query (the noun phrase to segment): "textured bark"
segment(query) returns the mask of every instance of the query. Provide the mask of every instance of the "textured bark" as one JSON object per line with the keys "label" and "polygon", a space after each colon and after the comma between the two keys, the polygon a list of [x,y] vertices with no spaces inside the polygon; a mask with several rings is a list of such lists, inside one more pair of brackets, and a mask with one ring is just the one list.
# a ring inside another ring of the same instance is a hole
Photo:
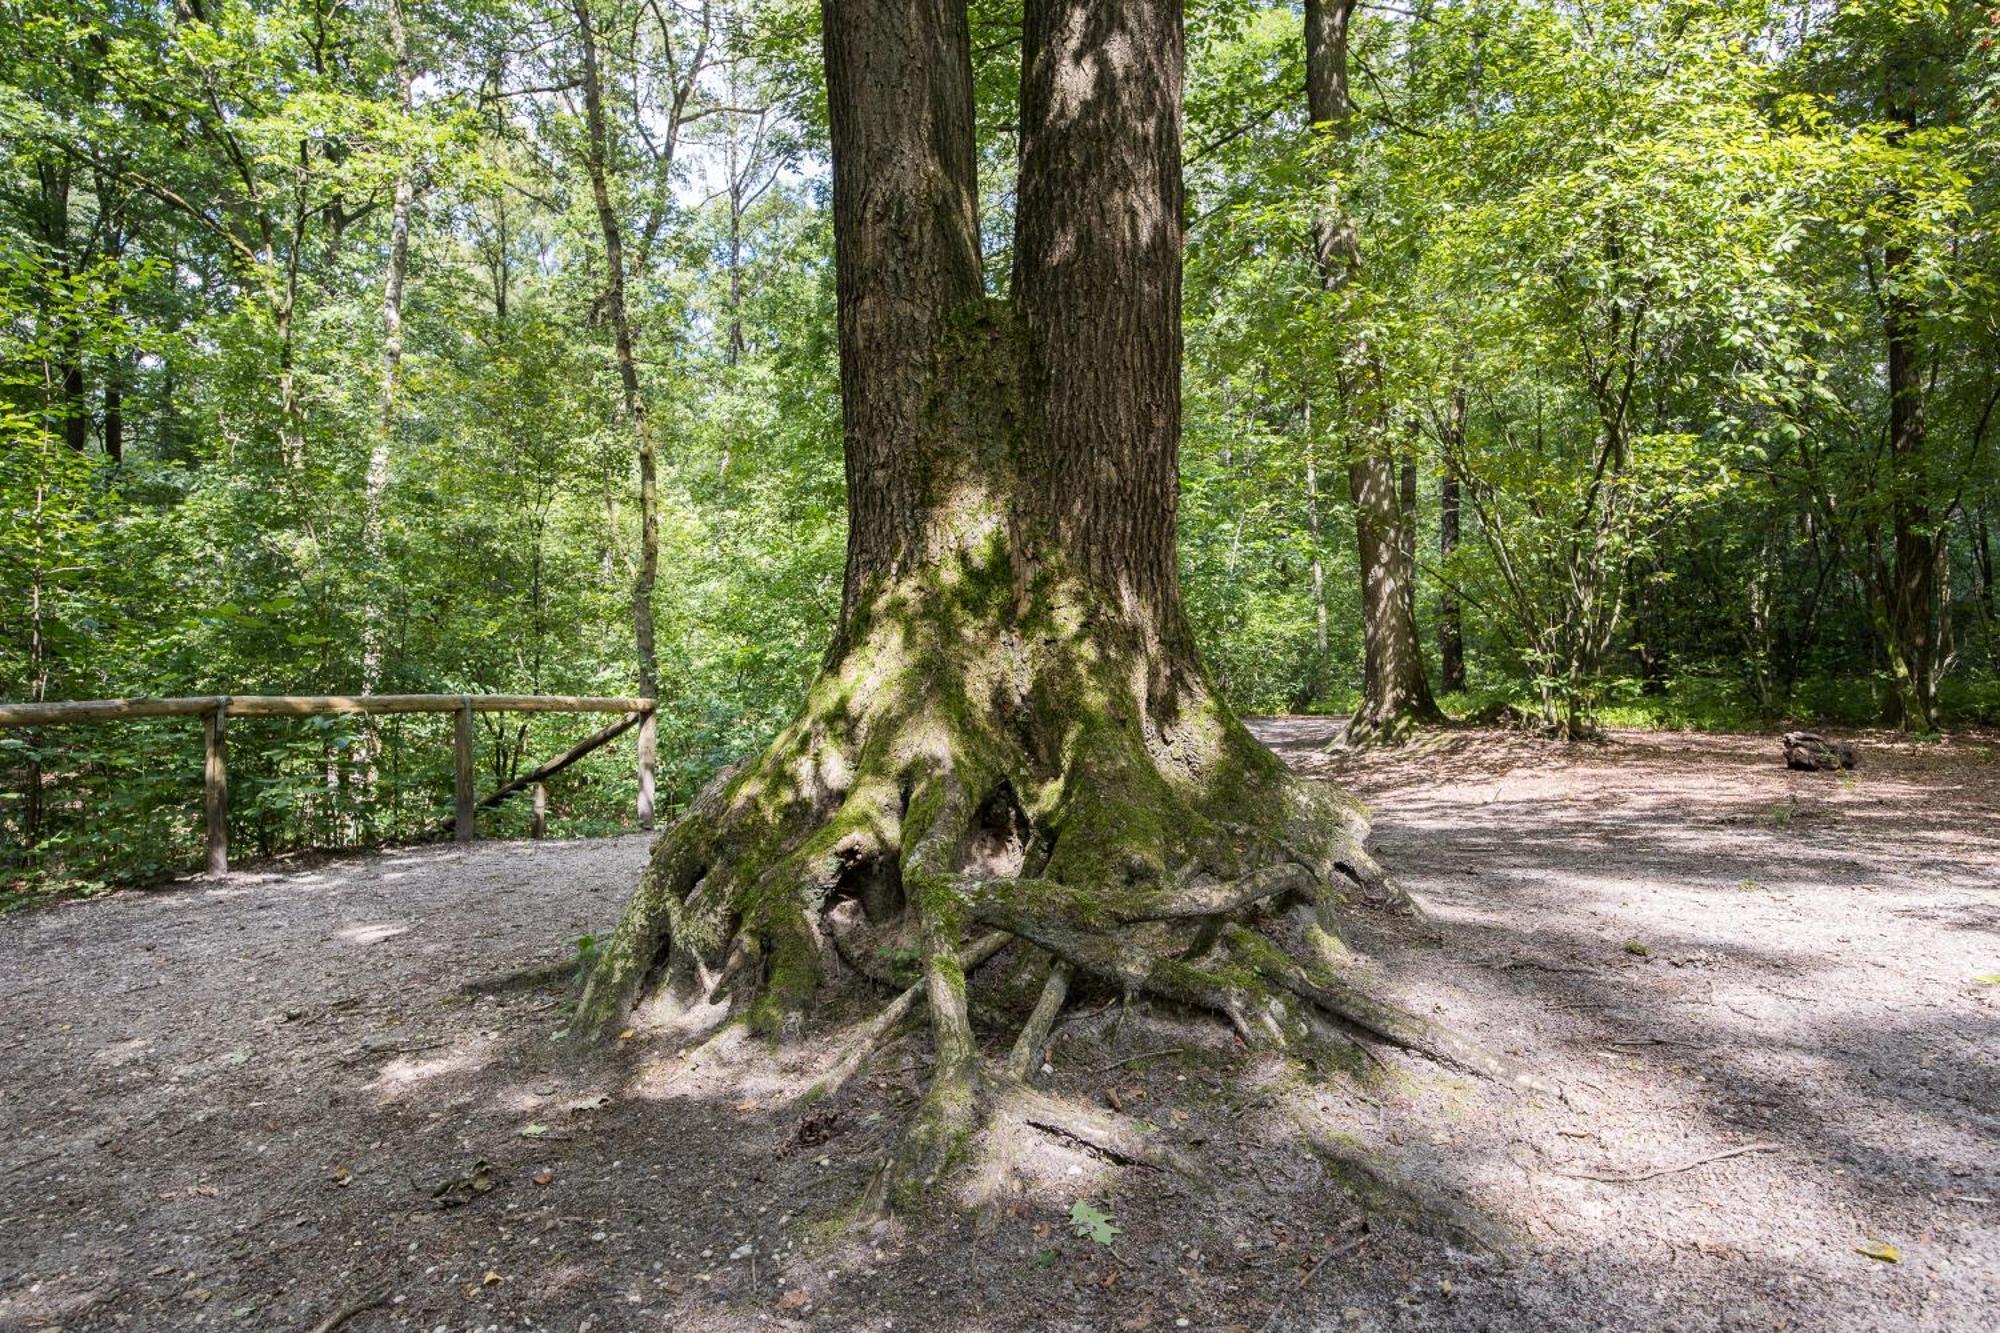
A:
{"label": "textured bark", "polygon": [[[1461,617],[1458,596],[1448,584],[1440,594],[1438,613],[1438,636],[1440,679],[1442,688],[1447,691],[1464,691],[1466,684]],[[1439,528],[1439,555],[1450,579],[1450,559],[1460,543],[1460,512],[1459,481],[1455,474],[1447,472],[1441,481]]]}
{"label": "textured bark", "polygon": [[956,391],[954,368],[968,349],[984,297],[978,243],[970,61],[964,9],[948,0],[888,0],[884,3],[828,2],[824,36],[831,135],[835,144],[833,179],[840,350],[849,529],[839,646],[844,645],[867,588],[939,560],[979,537],[1008,489],[1009,459],[998,449],[977,447],[978,425],[938,404]]}
{"label": "textured bark", "polygon": [[[1394,739],[1420,724],[1442,721],[1425,676],[1414,613],[1414,537],[1398,496],[1395,465],[1387,427],[1368,390],[1378,378],[1372,348],[1351,346],[1347,360],[1360,368],[1359,383],[1347,385],[1348,420],[1359,422],[1359,438],[1350,443],[1349,477],[1362,586],[1361,609],[1364,635],[1363,698],[1347,728],[1349,742]],[[1357,0],[1306,0],[1305,23],[1308,110],[1316,130],[1344,143],[1352,136],[1354,109],[1349,90],[1349,31]],[[1331,191],[1314,223],[1314,248],[1322,285],[1334,292],[1353,280],[1361,264],[1358,227],[1336,192]]]}
{"label": "textured bark", "polygon": [[1026,492],[1056,541],[1119,601],[1124,614],[1154,631],[1176,658],[1192,659],[1180,612],[1175,536],[1180,409],[1182,212],[1180,101],[1184,56],[1179,4],[1166,0],[1081,4],[1073,0],[1029,0],[1026,6],[1014,287],[1026,344],[1024,392],[1031,427]]}
{"label": "textured bark", "polygon": [[1409,564],[1409,576],[1406,583],[1406,593],[1412,624],[1416,619],[1416,587],[1414,554],[1419,540],[1417,454],[1412,446],[1405,448],[1397,462],[1402,547]]}

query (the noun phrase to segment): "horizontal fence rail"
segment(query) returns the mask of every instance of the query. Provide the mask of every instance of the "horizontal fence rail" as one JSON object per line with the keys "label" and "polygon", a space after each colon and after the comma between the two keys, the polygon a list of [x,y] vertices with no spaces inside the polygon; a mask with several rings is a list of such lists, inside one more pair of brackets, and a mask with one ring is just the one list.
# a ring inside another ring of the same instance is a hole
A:
{"label": "horizontal fence rail", "polygon": [[343,695],[276,696],[264,695],[201,696],[178,698],[139,698],[0,705],[0,728],[174,716],[199,716],[219,710],[241,717],[287,717],[351,714],[397,714],[456,711],[466,706],[475,712],[556,712],[651,713],[654,701],[637,697],[605,697],[479,694],[469,695]]}
{"label": "horizontal fence rail", "polygon": [[[615,697],[481,694],[463,695],[423,695],[299,696],[235,695],[0,704],[0,728],[75,724],[164,717],[199,716],[204,722],[204,798],[209,873],[224,874],[228,867],[226,721],[231,716],[255,718],[442,713],[454,714],[454,833],[460,843],[476,838],[476,809],[495,806],[525,787],[534,788],[535,834],[541,836],[546,800],[543,781],[637,725],[638,823],[643,830],[653,827],[657,736],[656,701],[641,697]],[[477,712],[551,712],[620,713],[628,715],[475,804],[473,754],[473,715]]]}

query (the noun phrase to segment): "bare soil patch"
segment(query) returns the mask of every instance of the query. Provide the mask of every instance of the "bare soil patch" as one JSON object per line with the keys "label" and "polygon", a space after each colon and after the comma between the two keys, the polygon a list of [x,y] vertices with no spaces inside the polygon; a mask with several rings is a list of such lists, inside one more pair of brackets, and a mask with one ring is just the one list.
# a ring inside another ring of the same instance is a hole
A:
{"label": "bare soil patch", "polygon": [[[1212,1021],[1085,998],[1056,1030],[1040,1087],[1120,1113],[1208,1168],[1204,1180],[1117,1162],[1054,1134],[1032,1137],[1003,1206],[854,1231],[842,1221],[923,1085],[929,1050],[919,1023],[831,1101],[801,1112],[794,1100],[886,995],[837,996],[802,1039],[777,1050],[726,1041],[693,1051],[646,1032],[591,1065],[568,1064],[553,1041],[567,993],[559,980],[470,997],[460,984],[574,956],[576,938],[608,929],[644,862],[647,839],[420,849],[116,896],[0,919],[0,1329],[311,1329],[346,1312],[345,1330],[902,1329],[1985,1329],[2000,1323],[2000,990],[1976,978],[2000,972],[2000,737],[1968,735],[1923,748],[1865,735],[1857,773],[1787,773],[1776,738],[1615,733],[1604,746],[1562,747],[1502,731],[1451,731],[1394,751],[1324,755],[1329,720],[1271,719],[1258,732],[1301,770],[1338,779],[1372,803],[1377,855],[1429,908],[1425,923],[1364,917],[1351,940],[1382,986],[1536,1066],[1562,1095],[1524,1096],[1386,1050],[1370,1075],[1317,1077],[1243,1050]],[[1082,1199],[1122,1228],[1109,1248],[1071,1234],[1070,1211]],[[974,1014],[997,1053],[1013,1026]]]}

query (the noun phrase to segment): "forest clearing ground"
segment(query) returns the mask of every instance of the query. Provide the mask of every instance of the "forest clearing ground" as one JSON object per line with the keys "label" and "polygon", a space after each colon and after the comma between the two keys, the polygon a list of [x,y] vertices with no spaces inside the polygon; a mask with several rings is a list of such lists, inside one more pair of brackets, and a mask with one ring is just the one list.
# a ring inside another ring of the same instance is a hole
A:
{"label": "forest clearing ground", "polygon": [[[1333,719],[1268,719],[1254,729],[1302,772],[1335,778],[1372,804],[1377,856],[1430,910],[1424,923],[1365,916],[1350,932],[1364,967],[1401,1000],[1522,1057],[1566,1095],[1520,1096],[1390,1051],[1369,1081],[1303,1079],[1206,1020],[1091,1003],[1065,1016],[1040,1087],[1083,1103],[1114,1103],[1160,1141],[1210,1164],[1205,1182],[1110,1161],[1053,1135],[1022,1156],[1014,1202],[978,1215],[945,1209],[855,1234],[835,1227],[922,1088],[928,1042],[918,1025],[835,1097],[801,1115],[793,1099],[883,997],[847,996],[790,1047],[723,1042],[692,1054],[638,1037],[592,1065],[566,1062],[552,1041],[564,992],[552,984],[468,999],[459,984],[557,958],[616,921],[651,839],[423,848],[113,896],[0,919],[0,1329],[308,1328],[379,1293],[344,1329],[1243,1329],[1973,1329],[2000,1326],[2000,987],[1974,979],[2000,971],[2000,737],[1964,735],[1922,748],[1871,734],[1855,775],[1786,773],[1774,737],[1615,732],[1606,745],[1563,748],[1511,732],[1453,730],[1396,750],[1322,755]],[[1384,1194],[1367,1213],[1337,1183],[1369,1174],[1359,1161],[1506,1248],[1483,1255]],[[1091,1201],[1123,1228],[1110,1250],[1070,1234],[1073,1202]],[[983,1022],[981,1038],[1003,1052],[1012,1029]],[[1897,1264],[1858,1251],[1894,1245]]]}

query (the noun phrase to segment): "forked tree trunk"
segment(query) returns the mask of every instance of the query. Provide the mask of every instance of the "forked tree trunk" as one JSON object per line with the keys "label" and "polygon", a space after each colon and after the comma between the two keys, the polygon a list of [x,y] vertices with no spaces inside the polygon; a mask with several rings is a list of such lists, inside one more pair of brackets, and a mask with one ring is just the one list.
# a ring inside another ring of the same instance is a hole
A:
{"label": "forked tree trunk", "polygon": [[[1350,443],[1349,477],[1362,587],[1361,608],[1364,641],[1363,698],[1348,725],[1346,739],[1352,743],[1397,739],[1418,725],[1442,721],[1425,674],[1414,613],[1414,549],[1406,515],[1399,498],[1391,442],[1379,405],[1368,401],[1376,379],[1372,349],[1356,346],[1346,356],[1368,383],[1351,392],[1348,419],[1361,421],[1360,438]],[[1344,143],[1352,134],[1353,113],[1348,74],[1350,24],[1358,0],[1306,0],[1305,37],[1308,109],[1315,128]],[[1335,192],[1329,194],[1314,225],[1315,253],[1323,286],[1334,292],[1354,280],[1361,262],[1357,224]]]}
{"label": "forked tree trunk", "polygon": [[[1061,960],[1024,1030],[1027,1049],[1074,987],[1151,993],[1225,1015],[1249,1043],[1317,1042],[1309,1008],[1491,1071],[1501,1066],[1259,938],[1242,924],[1281,902],[1311,905],[1319,940],[1349,893],[1398,902],[1360,846],[1361,818],[1337,792],[1295,781],[1210,691],[1181,610],[1175,550],[1182,224],[1178,137],[1182,43],[1178,0],[1076,6],[1073,0],[1027,0],[1013,302],[986,297],[980,260],[968,33],[964,0],[826,0],[824,36],[832,140],[839,327],[850,528],[842,610],[825,665],[798,718],[766,751],[712,784],[656,846],[648,873],[589,977],[570,1033],[585,1044],[620,1030],[649,979],[658,979],[638,1023],[670,1019],[682,1029],[737,1011],[755,1030],[782,1035],[800,1027],[840,961],[879,954],[849,947],[851,930],[914,949],[921,966],[871,1031],[878,1037],[923,998],[935,1047],[931,1087],[871,1193],[877,1203],[906,1203],[941,1178],[983,1123],[1000,1133],[1026,1089],[980,1055],[966,997],[969,973],[1004,944]],[[865,1049],[828,1070],[822,1092],[865,1060]]]}

